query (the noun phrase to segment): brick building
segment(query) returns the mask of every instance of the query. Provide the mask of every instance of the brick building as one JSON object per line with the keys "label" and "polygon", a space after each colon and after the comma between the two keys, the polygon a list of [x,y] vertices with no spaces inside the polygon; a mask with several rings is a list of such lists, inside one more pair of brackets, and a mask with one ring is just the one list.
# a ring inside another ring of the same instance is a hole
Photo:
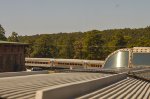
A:
{"label": "brick building", "polygon": [[10,72],[21,71],[25,70],[25,47],[26,47],[29,45],[24,43],[12,42],[0,41],[0,72]]}

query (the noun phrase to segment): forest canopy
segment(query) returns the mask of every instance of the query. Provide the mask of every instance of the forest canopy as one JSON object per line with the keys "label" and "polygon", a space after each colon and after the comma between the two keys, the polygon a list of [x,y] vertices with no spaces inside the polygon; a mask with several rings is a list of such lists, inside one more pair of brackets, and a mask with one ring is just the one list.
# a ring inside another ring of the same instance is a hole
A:
{"label": "forest canopy", "polygon": [[[113,29],[101,31],[97,30],[93,30],[85,32],[77,32],[67,33],[47,34],[39,34],[31,36],[19,36],[17,32],[12,32],[12,35],[7,38],[8,41],[20,42],[29,43],[30,47],[26,50],[26,57],[30,57],[59,58],[70,58],[83,59],[100,60],[104,59],[112,52],[118,49],[124,48],[139,47],[150,47],[150,26],[149,26],[145,28],[133,29],[128,28],[122,29]],[[0,40],[6,40],[6,39],[5,35],[4,37],[5,31],[0,24]]]}

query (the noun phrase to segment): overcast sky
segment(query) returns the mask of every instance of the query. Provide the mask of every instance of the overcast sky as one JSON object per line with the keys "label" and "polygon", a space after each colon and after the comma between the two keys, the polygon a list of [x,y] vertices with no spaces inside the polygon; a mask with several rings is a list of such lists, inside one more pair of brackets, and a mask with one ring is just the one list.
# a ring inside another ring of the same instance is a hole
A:
{"label": "overcast sky", "polygon": [[150,25],[150,0],[0,0],[0,23],[4,28],[6,31],[6,36],[10,35],[13,31],[17,32],[20,35],[30,35],[46,33],[70,32],[86,31],[94,29],[102,30],[106,29],[123,28],[136,28],[145,27]]}

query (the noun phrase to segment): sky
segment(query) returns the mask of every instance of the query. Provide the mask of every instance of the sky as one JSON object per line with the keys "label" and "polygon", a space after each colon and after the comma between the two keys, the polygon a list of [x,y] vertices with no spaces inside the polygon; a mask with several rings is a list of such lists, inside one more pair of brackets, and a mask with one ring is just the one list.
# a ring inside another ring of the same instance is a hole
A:
{"label": "sky", "polygon": [[16,32],[20,35],[27,35],[46,34],[64,32],[72,32],[87,31],[95,29],[100,30],[112,29],[127,28],[142,28],[150,25],[150,0],[0,0],[0,23],[5,30],[6,32],[6,36],[10,36],[12,32]]}

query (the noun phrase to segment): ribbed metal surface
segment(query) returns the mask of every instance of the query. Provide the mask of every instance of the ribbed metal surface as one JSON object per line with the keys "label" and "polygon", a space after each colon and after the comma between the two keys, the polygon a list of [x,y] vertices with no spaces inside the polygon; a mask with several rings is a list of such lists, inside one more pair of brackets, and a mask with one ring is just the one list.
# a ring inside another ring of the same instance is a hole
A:
{"label": "ribbed metal surface", "polygon": [[144,73],[136,74],[136,76],[150,80],[150,72],[148,72]]}
{"label": "ribbed metal surface", "polygon": [[80,97],[77,99],[100,99],[98,98],[103,99],[150,99],[150,83],[145,81],[139,80],[132,78],[128,78],[126,79],[121,81],[117,83],[113,84],[109,86],[96,91]]}
{"label": "ribbed metal surface", "polygon": [[53,74],[46,74],[36,75],[24,76],[14,77],[0,78],[0,96],[1,98],[14,99],[34,99],[36,91],[44,88],[56,85],[64,84],[74,82],[86,80],[94,79],[106,76],[109,74],[92,73],[57,73]]}
{"label": "ribbed metal surface", "polygon": [[147,69],[143,71],[135,72],[134,72],[130,74],[136,77],[141,78],[147,80],[149,80],[150,82],[150,69]]}

